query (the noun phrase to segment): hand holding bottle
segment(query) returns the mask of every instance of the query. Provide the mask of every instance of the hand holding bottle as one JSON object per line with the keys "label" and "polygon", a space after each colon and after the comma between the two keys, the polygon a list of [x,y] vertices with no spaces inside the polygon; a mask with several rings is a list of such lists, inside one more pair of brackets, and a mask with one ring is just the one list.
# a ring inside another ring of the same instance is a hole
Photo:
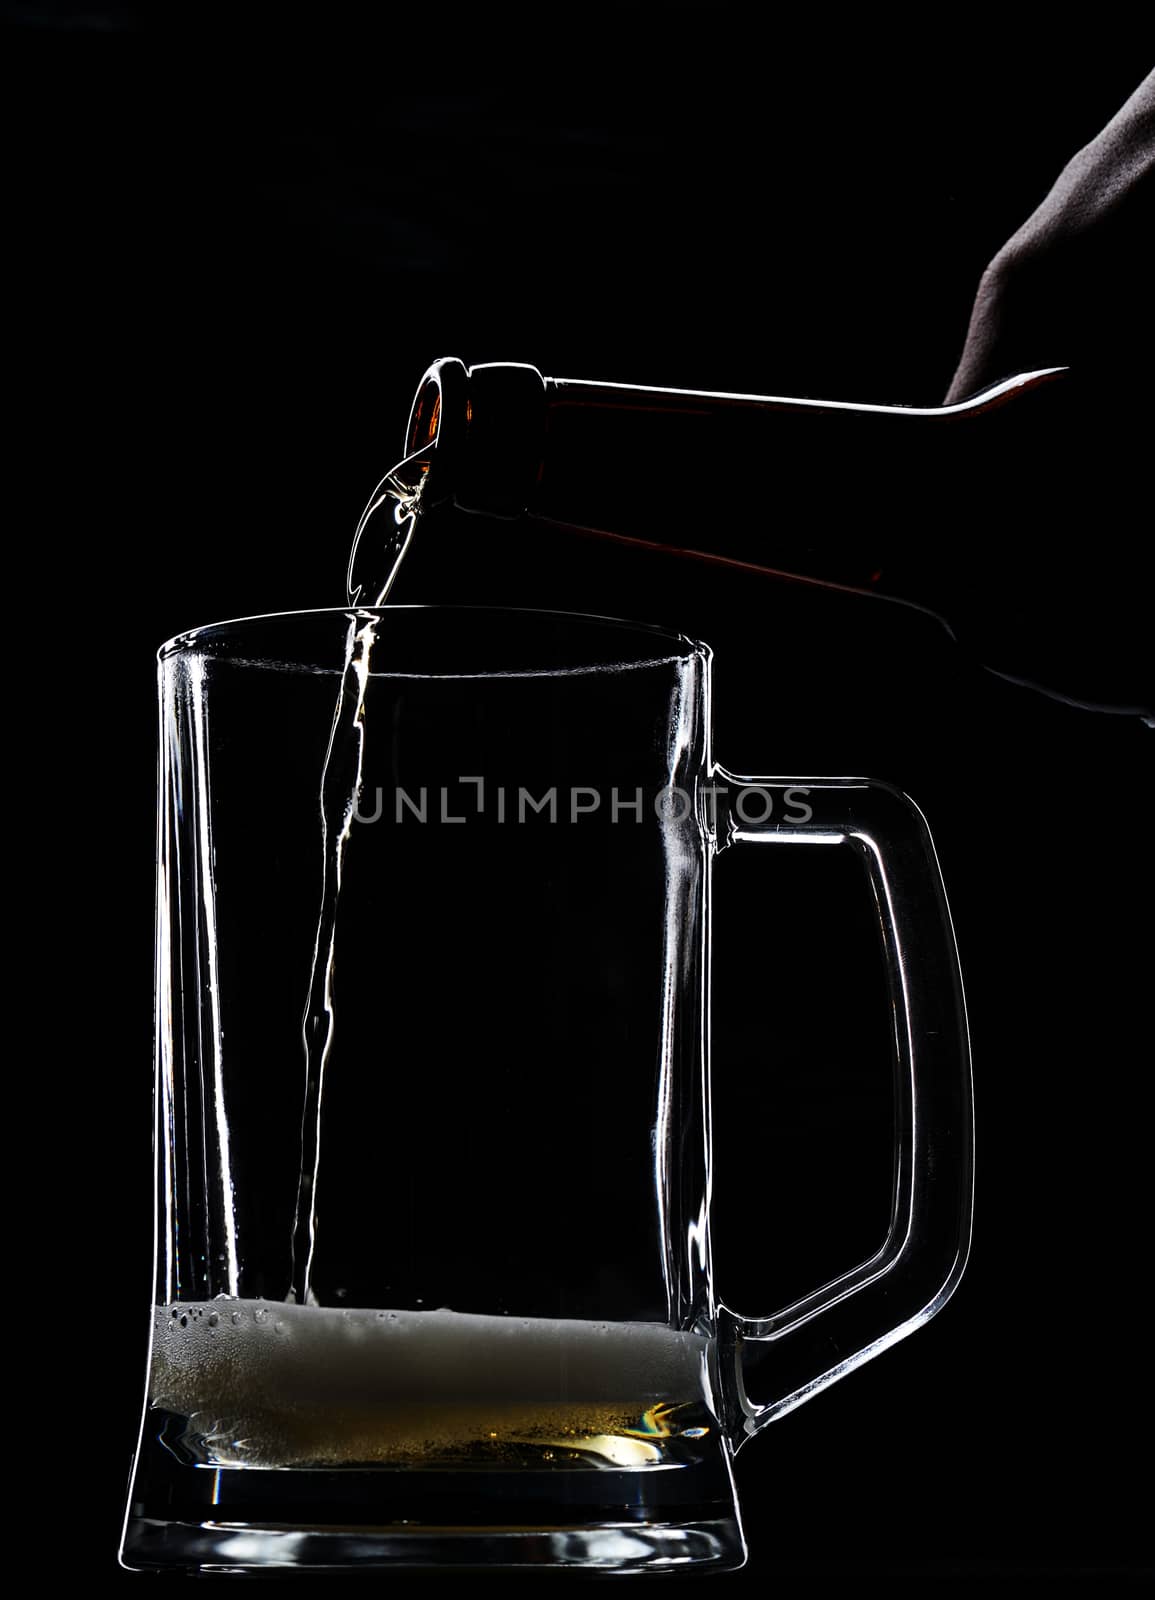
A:
{"label": "hand holding bottle", "polygon": [[[528,364],[495,363],[469,368],[452,357],[433,363],[416,393],[404,451],[427,507],[444,504],[492,518],[528,517],[550,529],[592,534],[728,567],[859,592],[918,607],[940,618],[978,661],[1006,679],[1079,707],[1155,718],[1147,658],[1150,540],[1131,526],[1148,497],[1134,475],[1150,449],[1147,361],[1135,355],[1155,270],[1143,281],[1144,223],[1155,172],[1155,78],[1152,73],[1098,137],[1070,161],[1042,205],[996,255],[982,280],[963,356],[943,407],[918,407],[678,390],[547,377]],[[374,587],[358,578],[353,599]]]}
{"label": "hand holding bottle", "polygon": [[1134,361],[1143,330],[1150,334],[1151,287],[1155,279],[1155,80],[1153,71],[1096,137],[1071,158],[1040,205],[995,255],[981,279],[961,360],[946,397],[947,404],[961,400],[1002,377],[1059,361],[1075,369],[1126,366]]}

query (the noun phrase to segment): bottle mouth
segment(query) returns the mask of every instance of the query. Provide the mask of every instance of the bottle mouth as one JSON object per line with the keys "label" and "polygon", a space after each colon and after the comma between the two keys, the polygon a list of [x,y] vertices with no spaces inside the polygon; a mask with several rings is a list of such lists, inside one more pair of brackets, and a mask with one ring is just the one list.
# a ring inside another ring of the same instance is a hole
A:
{"label": "bottle mouth", "polygon": [[465,449],[465,436],[469,419],[469,376],[465,366],[458,358],[440,358],[429,367],[419,383],[408,420],[404,457],[419,456],[428,461],[421,495],[427,503],[435,505],[452,497]]}
{"label": "bottle mouth", "polygon": [[424,447],[435,443],[441,415],[441,392],[439,383],[424,380],[417,394],[411,414],[406,449],[406,456],[415,453]]}
{"label": "bottle mouth", "polygon": [[428,367],[416,391],[407,429],[405,456],[421,458],[426,464],[422,498],[430,506],[451,501],[461,510],[507,519],[524,514],[534,494],[544,437],[546,382],[536,367],[520,363],[484,363],[468,368],[458,358],[441,358]]}

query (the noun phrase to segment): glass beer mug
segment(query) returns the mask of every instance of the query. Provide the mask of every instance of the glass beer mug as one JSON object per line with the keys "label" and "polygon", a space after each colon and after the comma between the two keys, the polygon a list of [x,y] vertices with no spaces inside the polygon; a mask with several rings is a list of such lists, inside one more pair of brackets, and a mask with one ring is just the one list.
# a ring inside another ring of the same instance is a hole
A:
{"label": "glass beer mug", "polygon": [[[393,607],[299,613],[207,627],[175,639],[160,651],[161,746],[156,967],[156,1268],[149,1383],[121,1553],[127,1567],[212,1572],[424,1566],[569,1566],[607,1572],[738,1568],[746,1555],[731,1467],[736,1451],[765,1425],[923,1323],[954,1291],[968,1252],[972,1183],[969,1049],[954,940],[932,842],[917,808],[889,785],[862,779],[738,777],[711,757],[709,648],[675,633],[597,618],[493,609]],[[839,849],[856,857],[876,907],[893,1019],[895,1162],[890,1229],[872,1258],[771,1315],[741,1316],[720,1300],[711,1267],[710,880],[715,855],[751,844]]]}

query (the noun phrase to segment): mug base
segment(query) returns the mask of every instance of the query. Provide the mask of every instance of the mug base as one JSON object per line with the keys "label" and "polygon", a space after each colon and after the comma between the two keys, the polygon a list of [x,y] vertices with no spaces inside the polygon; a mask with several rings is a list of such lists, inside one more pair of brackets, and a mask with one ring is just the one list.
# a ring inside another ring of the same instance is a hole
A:
{"label": "mug base", "polygon": [[121,1565],[131,1570],[287,1575],[295,1571],[349,1572],[412,1568],[534,1570],[573,1568],[600,1572],[734,1570],[746,1560],[728,1453],[721,1438],[690,1464],[637,1469],[410,1470],[399,1468],[223,1468],[183,1459],[157,1431],[146,1426],[139,1449],[120,1554]]}
{"label": "mug base", "polygon": [[529,1527],[390,1527],[302,1528],[287,1524],[183,1523],[141,1518],[129,1520],[121,1553],[121,1565],[136,1571],[179,1570],[209,1574],[288,1575],[291,1571],[345,1573],[386,1569],[526,1570],[540,1573],[543,1568],[573,1568],[619,1574],[637,1571],[732,1571],[744,1565],[747,1551],[736,1519],[670,1524],[625,1522],[588,1526],[564,1525]]}

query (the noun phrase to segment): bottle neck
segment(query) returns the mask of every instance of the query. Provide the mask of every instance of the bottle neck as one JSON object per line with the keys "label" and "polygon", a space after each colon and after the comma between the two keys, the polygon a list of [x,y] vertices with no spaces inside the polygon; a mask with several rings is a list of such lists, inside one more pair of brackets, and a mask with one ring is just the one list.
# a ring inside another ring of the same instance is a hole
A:
{"label": "bottle neck", "polygon": [[432,446],[427,496],[492,518],[526,516],[562,527],[761,572],[935,604],[934,584],[945,534],[984,519],[998,458],[1021,442],[1023,417],[1038,415],[1038,402],[1023,403],[1051,385],[1064,368],[1023,373],[952,407],[919,408],[669,389],[544,377],[534,367],[505,363],[474,366],[444,359],[426,373],[411,414],[407,453]]}

